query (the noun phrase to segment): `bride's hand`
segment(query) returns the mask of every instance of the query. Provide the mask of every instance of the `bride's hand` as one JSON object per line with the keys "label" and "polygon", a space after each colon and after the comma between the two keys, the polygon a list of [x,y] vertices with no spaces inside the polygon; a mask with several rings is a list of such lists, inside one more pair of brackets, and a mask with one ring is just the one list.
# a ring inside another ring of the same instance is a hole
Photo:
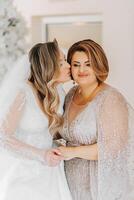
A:
{"label": "bride's hand", "polygon": [[44,157],[45,161],[47,164],[47,165],[52,167],[56,166],[60,164],[61,160],[65,160],[64,159],[59,150],[57,149],[50,149],[46,151]]}

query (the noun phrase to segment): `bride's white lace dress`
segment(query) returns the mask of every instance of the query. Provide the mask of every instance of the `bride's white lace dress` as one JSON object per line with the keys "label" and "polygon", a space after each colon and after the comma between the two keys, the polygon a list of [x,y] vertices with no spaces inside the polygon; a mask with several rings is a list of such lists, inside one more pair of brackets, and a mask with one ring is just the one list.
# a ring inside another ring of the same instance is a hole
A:
{"label": "bride's white lace dress", "polygon": [[[50,167],[44,164],[42,158],[39,156],[38,149],[48,149],[52,148],[52,138],[49,132],[48,127],[48,119],[44,114],[39,107],[33,91],[29,85],[25,83],[22,88],[18,92],[18,94],[12,103],[3,124],[0,124],[1,129],[0,132],[0,200],[71,200],[71,196],[68,187],[65,176],[63,162],[58,166],[54,167]],[[60,105],[59,112],[62,113],[62,108],[64,99],[64,95],[60,86],[58,86],[60,97],[61,104]]]}

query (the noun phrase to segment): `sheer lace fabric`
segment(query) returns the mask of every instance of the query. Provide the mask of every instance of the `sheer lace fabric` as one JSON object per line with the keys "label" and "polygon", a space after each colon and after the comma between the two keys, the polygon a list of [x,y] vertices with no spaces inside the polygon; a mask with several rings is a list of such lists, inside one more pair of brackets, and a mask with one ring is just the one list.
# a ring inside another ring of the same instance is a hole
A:
{"label": "sheer lace fabric", "polygon": [[[28,124],[29,118],[25,119],[25,116],[23,119],[23,115],[25,111],[26,113],[26,105],[30,99],[27,98],[29,97],[23,87],[23,91],[22,88],[17,95],[14,101],[10,106],[8,111],[4,119],[2,121],[1,119],[0,128],[0,148],[8,151],[8,152],[13,154],[18,157],[18,156],[22,158],[33,159],[40,161],[45,164],[45,160],[43,158],[40,153],[40,145],[34,146],[31,142],[28,143],[26,138],[29,138],[28,140],[30,141],[30,135],[29,135],[25,125],[21,123],[24,123],[21,121],[26,121],[26,119]],[[22,139],[22,138],[25,133],[25,138],[23,142]],[[31,138],[33,141],[33,135],[32,133]],[[41,132],[43,133],[44,131],[42,128]],[[38,134],[39,130],[38,129],[36,134]],[[35,121],[31,122],[31,124]],[[20,128],[18,128],[20,124]],[[21,127],[21,126],[23,126],[24,125],[24,127]],[[29,104],[31,102],[30,100]],[[21,131],[21,135],[20,133]],[[27,132],[27,136],[26,134]]]}
{"label": "sheer lace fabric", "polygon": [[[66,180],[65,176],[63,162],[59,166],[53,167],[48,167],[44,160],[40,154],[40,149],[46,150],[52,148],[52,137],[49,132],[48,125],[48,120],[47,118],[39,107],[33,92],[31,88],[28,84],[23,84],[20,89],[18,87],[18,91],[13,101],[8,102],[8,100],[5,101],[6,105],[6,109],[0,114],[0,176],[0,200],[45,200],[72,200],[71,196]],[[60,95],[60,102],[59,113],[62,113],[63,109],[64,95],[61,86],[58,86],[58,90]]]}
{"label": "sheer lace fabric", "polygon": [[[40,161],[45,164],[46,164],[44,159],[40,152],[41,149],[44,149],[44,156],[45,154],[45,148],[46,150],[52,147],[52,137],[48,129],[48,119],[39,107],[31,87],[27,84],[25,84],[25,86],[18,91],[18,93],[15,98],[14,100],[9,107],[8,110],[3,118],[0,122],[0,148],[4,148],[5,151],[5,149],[11,153],[22,158],[24,158],[36,160]],[[60,88],[61,104],[62,105],[63,105],[64,94],[63,93],[61,89]],[[60,105],[59,112],[59,113],[63,113],[63,109]],[[61,87],[60,85],[59,88]]]}
{"label": "sheer lace fabric", "polygon": [[[133,187],[134,183],[134,158],[133,154],[134,140],[134,111],[126,101],[122,95],[115,89],[109,86],[102,91],[97,95],[97,97],[84,108],[79,109],[79,107],[76,108],[72,103],[72,98],[75,92],[76,88],[75,86],[69,93],[66,98],[65,112],[64,117],[65,120],[62,132],[61,134],[66,141],[68,146],[77,146],[82,145],[93,144],[97,142],[98,146],[98,161],[90,161],[76,158],[65,162],[65,168],[66,174],[70,189],[72,193],[75,200],[117,200],[132,200],[134,197],[134,191]],[[71,113],[75,113],[72,118],[69,119]]]}

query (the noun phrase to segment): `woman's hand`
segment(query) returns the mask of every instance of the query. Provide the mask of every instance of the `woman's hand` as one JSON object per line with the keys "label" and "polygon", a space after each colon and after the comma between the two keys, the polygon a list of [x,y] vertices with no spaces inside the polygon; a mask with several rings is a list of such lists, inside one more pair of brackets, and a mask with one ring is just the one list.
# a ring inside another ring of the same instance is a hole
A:
{"label": "woman's hand", "polygon": [[64,158],[64,160],[68,160],[72,159],[76,157],[75,151],[75,147],[71,147],[61,146],[57,148],[59,149],[61,154]]}
{"label": "woman's hand", "polygon": [[59,165],[62,160],[64,160],[64,157],[63,157],[58,149],[50,149],[44,152],[44,160],[47,164],[49,166],[53,167]]}
{"label": "woman's hand", "polygon": [[72,147],[66,146],[68,147],[64,146],[61,146],[57,149],[59,149],[61,154],[65,159],[65,160],[69,160],[75,158],[79,158],[89,160],[98,160],[98,148],[97,143],[89,145],[84,145]]}

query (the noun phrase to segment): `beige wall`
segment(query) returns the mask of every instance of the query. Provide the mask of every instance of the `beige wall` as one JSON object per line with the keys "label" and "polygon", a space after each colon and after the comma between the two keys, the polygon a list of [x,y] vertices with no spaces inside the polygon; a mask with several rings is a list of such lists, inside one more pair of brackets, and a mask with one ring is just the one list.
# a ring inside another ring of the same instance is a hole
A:
{"label": "beige wall", "polygon": [[114,86],[119,88],[133,105],[134,107],[134,1],[132,0],[117,0],[119,1],[113,0],[111,1],[103,0],[103,15],[104,13],[103,21],[104,25],[103,30],[103,41],[105,49],[109,59],[110,66],[110,70],[111,72],[109,78],[109,82],[113,84]]}
{"label": "beige wall", "polygon": [[24,14],[26,18],[30,25],[30,19],[32,15],[48,15],[63,14],[67,14],[84,13],[101,12],[101,1],[99,0],[14,0],[14,3],[23,14],[24,12]]}
{"label": "beige wall", "polygon": [[114,86],[120,89],[131,103],[134,107],[134,89],[132,88],[134,85],[134,21],[133,23],[134,15],[134,0],[110,0],[112,1],[106,0],[14,0],[15,4],[22,13],[26,19],[30,28],[31,26],[31,17],[34,16],[57,15],[70,14],[88,14],[97,13],[97,14],[101,13],[103,16],[103,45],[108,57],[110,65],[110,75],[108,81],[110,83]]}

